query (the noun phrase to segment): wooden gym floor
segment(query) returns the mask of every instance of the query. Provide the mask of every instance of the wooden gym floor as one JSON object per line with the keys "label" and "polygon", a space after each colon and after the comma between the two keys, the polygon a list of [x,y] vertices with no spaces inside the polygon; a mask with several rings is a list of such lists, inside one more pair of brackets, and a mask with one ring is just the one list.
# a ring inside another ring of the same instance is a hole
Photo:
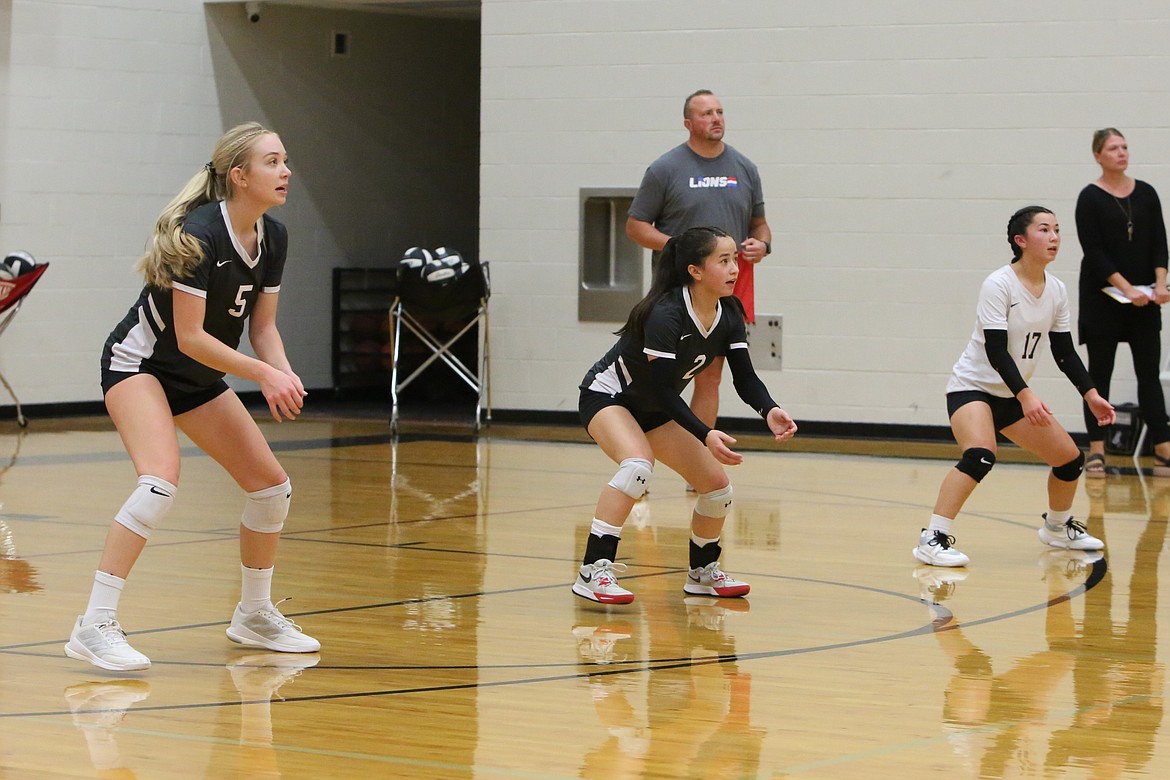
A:
{"label": "wooden gym floor", "polygon": [[1112,457],[1110,477],[1081,485],[1074,512],[1107,541],[1106,558],[1094,561],[1044,547],[1036,536],[1046,474],[1042,466],[1003,459],[973,497],[955,532],[973,563],[962,571],[917,566],[909,553],[956,452],[952,446],[798,440],[780,448],[746,436],[747,461],[731,471],[737,499],[724,536],[724,567],[754,587],[746,600],[683,598],[690,498],[679,478],[663,467],[627,526],[621,550],[635,604],[607,609],[572,596],[570,588],[598,491],[615,469],[578,431],[495,425],[476,440],[460,429],[405,426],[394,444],[384,420],[321,415],[264,428],[294,484],[295,496],[281,547],[274,596],[293,596],[281,608],[324,644],[320,655],[296,656],[249,651],[223,636],[239,591],[236,527],[243,496],[216,465],[193,449],[186,456],[177,504],[131,576],[119,614],[135,645],[155,661],[147,673],[112,675],[64,657],[60,649],[85,601],[109,519],[133,486],[134,471],[105,419],[33,420],[26,432],[0,424],[0,686],[0,778],[834,778],[1170,778],[1170,727],[1163,718],[1166,666],[1164,572],[1170,485]]}

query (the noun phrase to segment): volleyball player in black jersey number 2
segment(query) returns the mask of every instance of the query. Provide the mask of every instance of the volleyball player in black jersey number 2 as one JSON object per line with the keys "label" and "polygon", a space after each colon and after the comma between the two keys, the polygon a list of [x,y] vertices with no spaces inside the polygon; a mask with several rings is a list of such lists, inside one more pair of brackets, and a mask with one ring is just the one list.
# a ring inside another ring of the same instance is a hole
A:
{"label": "volleyball player in black jersey number 2", "polygon": [[634,504],[645,493],[656,459],[679,473],[698,493],[692,518],[686,593],[724,597],[745,596],[749,584],[731,578],[720,570],[720,534],[732,500],[732,489],[722,464],[740,464],[743,456],[729,449],[736,439],[701,422],[679,396],[688,383],[717,357],[726,356],[738,395],[764,418],[777,441],[787,440],[797,432],[795,421],[773,400],[753,369],[747,349],[743,309],[732,293],[738,274],[735,240],[718,228],[697,227],[673,236],[664,247],[649,293],[632,310],[616,345],[588,372],[580,387],[580,414],[589,434],[619,467],[600,495],[579,574],[571,589],[579,596],[607,604],[632,603],[635,595],[619,586],[615,573],[626,570],[615,558],[622,528]]}
{"label": "volleyball player in black jersey number 2", "polygon": [[[116,616],[121,590],[146,541],[170,509],[176,495],[180,469],[180,450],[176,426],[228,472],[246,493],[240,528],[242,594],[226,633],[234,642],[281,652],[315,652],[321,645],[280,613],[271,600],[271,585],[278,541],[289,507],[292,485],[252,417],[222,378],[227,373],[257,382],[275,420],[296,419],[307,393],[288,361],[276,323],[277,303],[287,246],[287,229],[265,213],[286,200],[290,172],[281,138],[255,122],[234,127],[218,140],[212,159],[161,212],[148,250],[138,265],[147,282],[137,302],[107,340],[102,358],[102,384],[106,406],[138,473],[138,484],[110,526],[86,612],[77,619],[64,653],[109,671],[148,669],[150,660],[130,646]],[[246,321],[256,359],[237,351]]]}

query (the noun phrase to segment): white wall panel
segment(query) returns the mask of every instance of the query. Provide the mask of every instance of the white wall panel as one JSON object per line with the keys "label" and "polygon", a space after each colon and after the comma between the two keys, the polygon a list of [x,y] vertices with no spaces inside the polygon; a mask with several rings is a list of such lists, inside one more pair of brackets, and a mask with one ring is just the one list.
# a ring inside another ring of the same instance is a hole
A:
{"label": "white wall panel", "polygon": [[[483,4],[481,238],[487,255],[507,256],[509,268],[532,262],[564,272],[556,291],[576,288],[576,193],[583,187],[635,187],[652,159],[685,139],[680,112],[683,97],[700,86],[716,90],[726,109],[729,142],[761,166],[775,251],[757,271],[757,309],[784,315],[784,369],[765,376],[799,419],[945,425],[943,386],[972,329],[977,288],[985,275],[1011,257],[1004,232],[1008,215],[1027,202],[1050,204],[1062,222],[1065,246],[1052,271],[1069,287],[1075,304],[1079,260],[1073,210],[1079,188],[1099,174],[1088,147],[1095,128],[1114,124],[1128,133],[1134,173],[1166,193],[1170,183],[1170,101],[1166,100],[1170,7],[1153,1],[1110,6],[1084,0],[1031,4],[1025,11],[1015,3],[846,2],[810,3],[747,0],[733,4],[639,0],[572,2],[486,0]],[[555,332],[564,394],[536,408],[572,407],[578,378],[613,340],[576,319],[575,305],[545,288],[534,296],[566,304],[538,307],[529,325],[509,320],[509,337],[528,326],[545,339]],[[515,373],[496,364],[492,400],[498,408],[528,408],[550,388],[530,385],[542,372]],[[1080,431],[1078,398],[1055,368],[1047,365],[1035,382],[1066,424]],[[1128,357],[1119,355],[1114,400],[1133,400]],[[494,307],[535,295],[517,279],[517,286],[496,284]],[[726,414],[742,408],[727,381],[723,393]],[[528,236],[541,232],[539,254]],[[547,200],[537,217],[534,196]]]}

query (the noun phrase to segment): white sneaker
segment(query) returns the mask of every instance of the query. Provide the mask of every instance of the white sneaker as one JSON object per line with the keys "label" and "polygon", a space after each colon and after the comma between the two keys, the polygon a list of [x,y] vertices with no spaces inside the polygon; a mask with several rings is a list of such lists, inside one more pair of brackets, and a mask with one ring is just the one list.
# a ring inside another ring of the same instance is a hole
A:
{"label": "white sneaker", "polygon": [[1054,528],[1049,526],[1046,512],[1042,516],[1045,521],[1038,531],[1041,541],[1050,546],[1060,548],[1078,550],[1101,550],[1104,546],[1103,541],[1089,534],[1084,525],[1070,518],[1063,525]]}
{"label": "white sneaker", "polygon": [[130,646],[126,639],[126,634],[116,619],[105,622],[86,624],[82,623],[84,616],[79,616],[72,630],[69,641],[64,645],[64,652],[67,657],[86,661],[99,668],[111,671],[132,671],[148,669],[152,664],[147,657]]}
{"label": "white sneaker", "polygon": [[584,598],[607,604],[628,604],[634,600],[634,594],[622,588],[618,583],[615,572],[625,572],[627,568],[625,564],[615,563],[605,559],[601,559],[592,564],[581,565],[579,575],[572,587],[573,593]]}
{"label": "white sneaker", "polygon": [[913,576],[918,580],[920,587],[920,599],[925,602],[932,603],[940,603],[953,595],[957,583],[965,580],[968,575],[967,571],[949,570],[933,566],[923,566],[915,569]]}
{"label": "white sneaker", "polygon": [[934,530],[922,529],[917,547],[912,550],[914,557],[920,562],[935,566],[952,567],[961,567],[969,563],[969,557],[953,547],[956,538],[940,530]]}
{"label": "white sneaker", "polygon": [[260,647],[278,652],[297,653],[311,653],[320,650],[320,642],[302,632],[299,626],[283,615],[277,607],[287,599],[284,599],[276,605],[271,605],[254,613],[248,614],[242,612],[238,603],[234,612],[231,624],[226,631],[228,638],[233,641],[250,647]]}
{"label": "white sneaker", "polygon": [[714,596],[724,598],[737,597],[745,595],[750,591],[750,586],[745,582],[734,579],[721,571],[719,562],[715,561],[706,566],[689,570],[687,580],[684,586],[684,590],[687,594]]}

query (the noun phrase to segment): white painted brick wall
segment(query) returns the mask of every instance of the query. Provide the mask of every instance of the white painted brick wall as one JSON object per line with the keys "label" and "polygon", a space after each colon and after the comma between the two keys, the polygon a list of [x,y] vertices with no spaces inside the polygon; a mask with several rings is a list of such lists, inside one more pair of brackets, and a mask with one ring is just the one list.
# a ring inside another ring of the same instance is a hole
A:
{"label": "white painted brick wall", "polygon": [[[1112,6],[1085,0],[1020,5],[1008,2],[786,2],[746,0],[732,4],[670,0],[483,1],[481,250],[495,265],[494,320],[514,340],[529,329],[525,350],[497,349],[493,357],[493,402],[498,408],[572,409],[578,379],[612,341],[610,325],[576,322],[578,190],[583,187],[632,187],[655,157],[682,140],[681,100],[695,88],[711,88],[722,98],[728,121],[727,139],[761,167],[775,252],[757,271],[757,309],[784,314],[784,370],[764,377],[799,419],[945,425],[944,384],[973,327],[975,297],[983,276],[1010,258],[1003,229],[1015,208],[1036,201],[1052,206],[1062,221],[1065,243],[1054,271],[1075,294],[1079,260],[1073,210],[1079,188],[1099,174],[1088,149],[1093,129],[1111,124],[1124,129],[1131,144],[1132,173],[1170,194],[1170,135],[1166,119],[1170,6],[1151,1]],[[1078,398],[1054,366],[1047,365],[1034,382],[1068,428],[1081,431]],[[1114,382],[1114,400],[1132,400],[1137,395],[1123,347]],[[750,415],[725,381],[722,408],[729,415]],[[532,343],[551,345],[542,363],[532,364]],[[532,267],[540,267],[540,284],[525,283]],[[560,375],[561,395],[549,387]]]}
{"label": "white painted brick wall", "polygon": [[[1037,201],[1051,205],[1063,221],[1065,246],[1054,270],[1074,292],[1080,255],[1072,213],[1077,191],[1098,173],[1088,149],[1092,129],[1115,124],[1129,135],[1135,174],[1170,194],[1170,124],[1166,119],[1170,6],[1151,0],[1111,5],[1088,1],[1010,3],[742,0],[728,5],[696,0],[483,0],[482,32],[480,253],[493,267],[493,404],[502,409],[571,410],[578,379],[611,342],[617,324],[576,322],[578,192],[582,187],[636,186],[648,162],[683,139],[681,99],[698,86],[716,90],[727,108],[728,140],[758,162],[764,178],[775,251],[758,273],[758,308],[785,315],[785,370],[764,377],[800,419],[945,425],[942,386],[971,329],[978,282],[1008,256],[1002,228],[1016,206]],[[223,128],[222,85],[239,88],[240,73],[216,73],[205,5],[197,0],[11,0],[8,61],[0,65],[0,248],[29,248],[54,264],[0,343],[0,366],[27,403],[97,400],[96,355],[107,332],[130,304],[140,284],[130,268],[159,209],[204,157]],[[359,205],[369,188],[336,188],[295,205],[297,252],[324,267],[365,262],[348,256],[350,234],[326,223],[322,203],[339,212]],[[315,387],[329,383],[327,294],[296,284],[297,311],[282,322]],[[287,94],[306,114],[298,131],[309,132],[335,107],[367,98],[322,67],[301,95]],[[1070,429],[1081,429],[1075,395],[1053,366],[1046,366],[1036,383]],[[1114,401],[1136,397],[1125,350],[1119,355]],[[350,157],[321,148],[317,159],[351,171]],[[737,417],[748,413],[725,383],[724,411]],[[233,93],[231,110],[257,104],[254,96]],[[286,71],[281,52],[272,58],[274,75]]]}

